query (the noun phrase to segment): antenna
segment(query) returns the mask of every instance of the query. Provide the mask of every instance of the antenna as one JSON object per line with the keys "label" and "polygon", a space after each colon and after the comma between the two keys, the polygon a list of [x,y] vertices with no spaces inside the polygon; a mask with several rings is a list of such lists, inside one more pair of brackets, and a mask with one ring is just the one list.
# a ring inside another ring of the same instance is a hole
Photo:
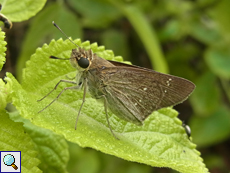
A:
{"label": "antenna", "polygon": [[67,60],[71,59],[72,58],[65,59],[54,56],[51,55],[49,58],[54,59]]}
{"label": "antenna", "polygon": [[71,40],[70,39],[60,28],[53,20],[52,23],[63,35],[75,45],[78,47],[81,47],[79,46]]}

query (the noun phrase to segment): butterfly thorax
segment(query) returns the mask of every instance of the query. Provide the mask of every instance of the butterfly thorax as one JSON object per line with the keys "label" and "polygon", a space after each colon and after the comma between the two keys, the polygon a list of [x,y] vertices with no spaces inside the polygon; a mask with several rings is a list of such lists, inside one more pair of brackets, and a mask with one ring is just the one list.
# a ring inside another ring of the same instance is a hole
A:
{"label": "butterfly thorax", "polygon": [[103,75],[104,72],[102,71],[106,68],[111,67],[115,67],[113,64],[106,60],[97,56],[98,55],[94,54],[94,58],[92,59],[92,63],[88,70],[84,72],[83,76],[87,79],[87,82],[88,90],[93,98],[98,99],[102,98],[103,95],[105,95],[105,88],[106,86],[105,81],[104,83],[106,77],[108,77],[107,75]]}

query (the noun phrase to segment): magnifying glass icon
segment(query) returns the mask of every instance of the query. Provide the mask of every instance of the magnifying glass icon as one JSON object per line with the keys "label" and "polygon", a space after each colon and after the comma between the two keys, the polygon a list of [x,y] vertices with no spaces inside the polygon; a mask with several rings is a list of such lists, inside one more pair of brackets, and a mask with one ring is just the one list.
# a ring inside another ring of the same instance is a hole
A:
{"label": "magnifying glass icon", "polygon": [[4,156],[3,160],[4,164],[8,166],[12,166],[16,171],[18,168],[15,164],[15,159],[13,155],[9,154],[8,154]]}

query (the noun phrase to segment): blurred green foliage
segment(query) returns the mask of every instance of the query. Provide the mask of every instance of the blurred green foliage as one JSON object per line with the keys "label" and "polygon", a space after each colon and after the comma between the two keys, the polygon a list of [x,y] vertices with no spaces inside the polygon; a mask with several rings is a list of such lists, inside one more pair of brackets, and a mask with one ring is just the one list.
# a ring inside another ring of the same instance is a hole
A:
{"label": "blurred green foliage", "polygon": [[[21,72],[30,56],[34,53],[36,48],[50,42],[51,39],[57,39],[64,36],[59,31],[55,30],[51,24],[53,20],[58,23],[67,35],[73,38],[81,38],[84,40],[96,41],[101,45],[105,45],[107,49],[112,49],[116,55],[120,55],[137,65],[152,68],[158,71],[164,72],[183,77],[193,81],[196,85],[196,89],[189,99],[190,103],[186,102],[177,108],[183,113],[180,117],[191,127],[192,133],[192,141],[197,144],[210,171],[221,172],[227,172],[230,168],[227,164],[230,159],[229,139],[230,135],[230,55],[229,47],[230,43],[230,14],[229,10],[230,4],[230,0],[134,0],[65,0],[53,1],[49,0],[40,12],[31,19],[22,24],[18,23],[12,23],[16,26],[10,31],[6,31],[9,53],[5,71],[11,70],[20,81],[21,77]],[[161,172],[162,169],[151,168],[147,166],[128,162],[88,149],[83,149],[69,143],[70,159],[67,169],[71,172],[111,172],[115,170],[119,172]],[[80,160],[76,165],[72,162],[73,158]],[[91,166],[87,166],[86,162],[90,163]],[[173,172],[167,169],[163,171]],[[25,10],[27,7],[20,7]],[[5,74],[1,73],[1,77]]]}

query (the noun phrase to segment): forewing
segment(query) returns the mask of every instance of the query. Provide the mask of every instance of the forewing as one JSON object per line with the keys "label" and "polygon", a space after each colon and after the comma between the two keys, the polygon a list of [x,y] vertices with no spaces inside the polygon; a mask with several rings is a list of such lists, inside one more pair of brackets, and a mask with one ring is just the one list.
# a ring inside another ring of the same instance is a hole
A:
{"label": "forewing", "polygon": [[170,75],[164,74],[147,69],[141,68],[136,68],[132,66],[119,66],[115,67],[104,68],[101,72],[103,81],[105,86],[107,94],[111,97],[115,97],[124,108],[129,110],[135,117],[141,121],[148,117],[152,112],[161,108],[175,105],[185,100],[191,93],[194,90],[195,86],[192,82],[182,78]]}

